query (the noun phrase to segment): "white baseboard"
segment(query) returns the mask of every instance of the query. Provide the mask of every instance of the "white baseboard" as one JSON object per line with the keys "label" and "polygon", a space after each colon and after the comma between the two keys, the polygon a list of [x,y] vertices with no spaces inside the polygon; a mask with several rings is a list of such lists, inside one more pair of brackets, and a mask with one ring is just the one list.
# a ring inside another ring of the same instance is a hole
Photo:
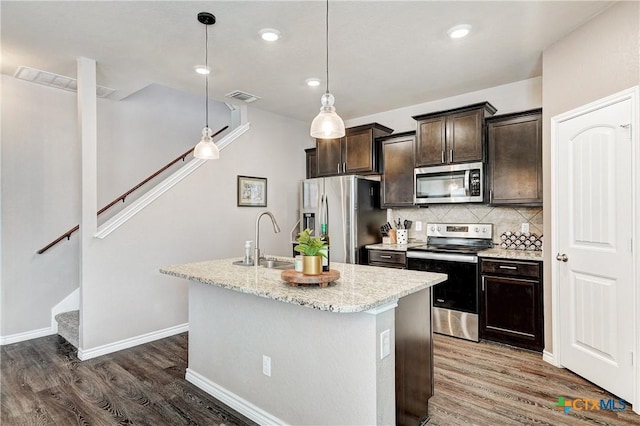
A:
{"label": "white baseboard", "polygon": [[115,342],[90,349],[78,349],[78,359],[83,361],[136,346],[153,341],[168,337],[188,331],[188,323],[187,323],[149,333]]}
{"label": "white baseboard", "polygon": [[261,425],[286,425],[286,423],[280,419],[261,409],[248,401],[220,386],[198,373],[187,367],[185,379],[189,382],[211,395],[223,403],[245,416]]}
{"label": "white baseboard", "polygon": [[556,359],[553,353],[546,351],[548,350],[543,350],[543,361],[544,361],[557,367],[561,367],[558,365],[557,364]]}
{"label": "white baseboard", "polygon": [[0,346],[11,344],[42,337],[52,335],[58,333],[53,327],[41,328],[43,329],[34,330],[22,333],[15,334],[7,336],[0,336]]}

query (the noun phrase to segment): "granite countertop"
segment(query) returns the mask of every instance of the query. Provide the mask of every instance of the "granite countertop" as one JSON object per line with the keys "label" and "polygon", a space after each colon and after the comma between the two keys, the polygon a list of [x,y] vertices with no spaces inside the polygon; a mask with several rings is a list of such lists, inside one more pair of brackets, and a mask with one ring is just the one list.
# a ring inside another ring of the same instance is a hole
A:
{"label": "granite countertop", "polygon": [[379,250],[402,251],[407,251],[408,248],[419,246],[426,244],[425,242],[411,242],[406,244],[386,244],[382,243],[367,245],[364,247],[367,249]]}
{"label": "granite countertop", "polygon": [[448,276],[444,274],[332,262],[330,267],[340,272],[341,278],[324,289],[317,286],[305,286],[291,287],[280,279],[282,270],[259,267],[248,267],[231,264],[242,258],[230,258],[161,267],[160,272],[169,275],[257,296],[325,311],[349,313],[366,311],[397,300],[405,296],[445,281]]}
{"label": "granite countertop", "polygon": [[[541,261],[543,260],[542,251],[508,250],[498,247],[494,247],[494,248],[478,252],[479,257],[497,258],[519,260],[532,260]],[[366,249],[377,250],[402,251],[406,252],[408,248],[419,246],[426,244],[425,242],[413,242],[406,244],[383,244],[383,243],[367,245],[365,247]]]}
{"label": "granite countertop", "polygon": [[478,253],[478,257],[499,258],[503,259],[522,260],[531,260],[542,261],[543,259],[542,251],[509,250],[501,248],[495,247],[495,248],[484,250]]}

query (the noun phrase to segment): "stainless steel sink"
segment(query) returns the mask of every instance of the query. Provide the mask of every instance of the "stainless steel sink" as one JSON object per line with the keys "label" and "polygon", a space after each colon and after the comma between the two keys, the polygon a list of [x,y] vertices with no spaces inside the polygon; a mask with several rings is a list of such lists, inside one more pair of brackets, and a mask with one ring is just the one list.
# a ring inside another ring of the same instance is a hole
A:
{"label": "stainless steel sink", "polygon": [[[273,259],[262,259],[259,266],[271,269],[294,269],[294,263],[290,261]],[[253,262],[249,263],[245,263],[242,261],[234,261],[233,264],[240,266],[254,266]]]}
{"label": "stainless steel sink", "polygon": [[260,263],[261,266],[266,268],[275,269],[293,269],[294,267],[294,263],[289,261],[278,260],[272,259],[263,259]]}

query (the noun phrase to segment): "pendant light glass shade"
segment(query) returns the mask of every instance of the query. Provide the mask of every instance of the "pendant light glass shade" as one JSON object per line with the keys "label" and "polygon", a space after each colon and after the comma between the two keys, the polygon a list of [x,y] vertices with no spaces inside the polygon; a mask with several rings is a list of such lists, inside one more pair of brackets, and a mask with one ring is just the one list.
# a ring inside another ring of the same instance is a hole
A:
{"label": "pendant light glass shade", "polygon": [[310,133],[311,137],[323,139],[330,139],[343,137],[345,134],[345,126],[343,121],[339,115],[335,112],[335,108],[333,105],[335,100],[333,95],[329,93],[325,93],[321,98],[322,106],[319,113],[312,122]]}
{"label": "pendant light glass shade", "polygon": [[345,126],[343,121],[336,111],[334,105],[335,99],[329,90],[329,2],[326,0],[326,21],[325,19],[326,30],[326,92],[321,98],[321,107],[319,113],[312,122],[310,130],[310,136],[314,138],[327,139],[333,139],[345,136]]}
{"label": "pendant light glass shade", "polygon": [[207,160],[219,159],[220,157],[219,149],[211,137],[213,132],[210,128],[206,127],[202,129],[202,140],[198,143],[194,149],[194,157]]}

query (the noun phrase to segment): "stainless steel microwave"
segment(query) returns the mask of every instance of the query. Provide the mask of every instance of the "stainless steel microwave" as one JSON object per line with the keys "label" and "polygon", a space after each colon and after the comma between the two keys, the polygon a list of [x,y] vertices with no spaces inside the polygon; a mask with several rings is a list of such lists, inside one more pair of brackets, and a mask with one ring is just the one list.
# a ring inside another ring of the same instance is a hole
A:
{"label": "stainless steel microwave", "polygon": [[414,168],[415,183],[414,201],[416,205],[442,203],[464,203],[483,202],[484,191],[483,162]]}

